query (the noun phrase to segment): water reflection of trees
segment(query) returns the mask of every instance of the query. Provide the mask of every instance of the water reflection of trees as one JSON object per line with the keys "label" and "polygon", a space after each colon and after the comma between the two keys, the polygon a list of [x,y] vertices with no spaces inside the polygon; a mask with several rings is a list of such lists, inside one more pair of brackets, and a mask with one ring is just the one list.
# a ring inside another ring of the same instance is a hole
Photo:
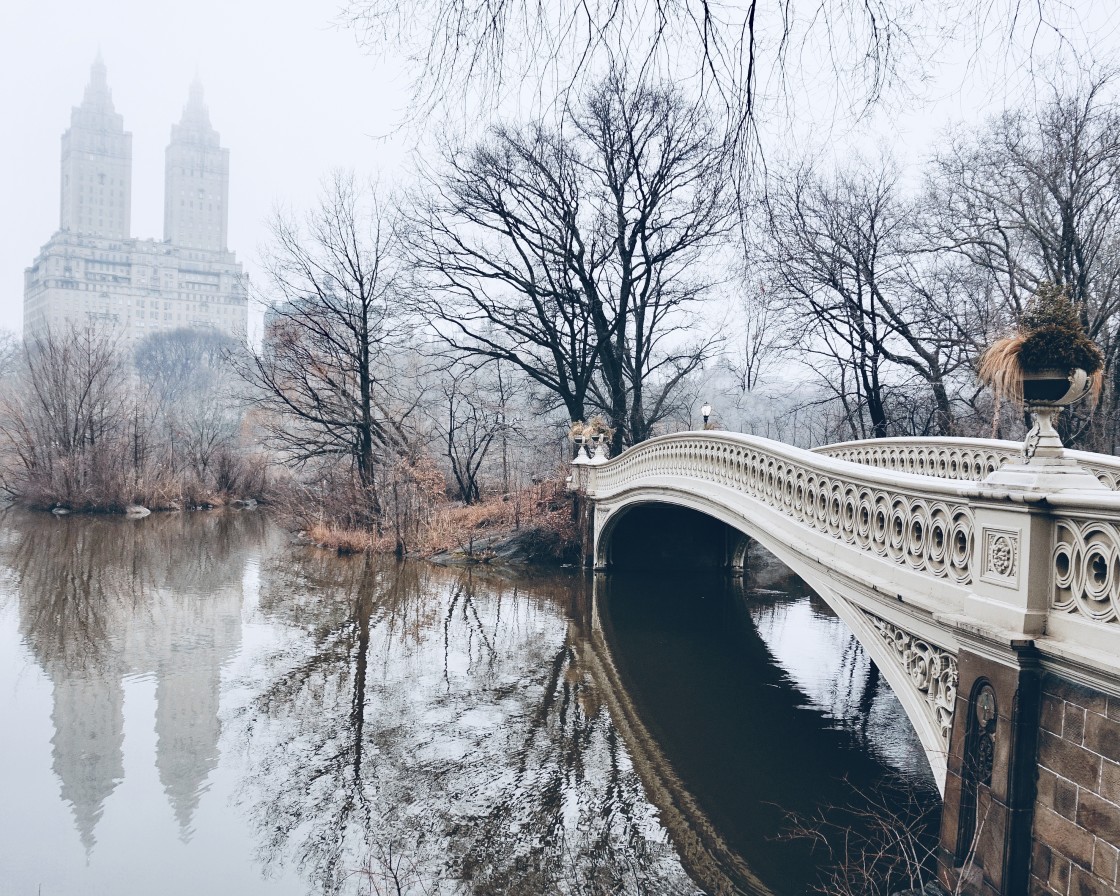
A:
{"label": "water reflection of trees", "polygon": [[0,562],[16,582],[20,597],[20,632],[41,665],[60,663],[70,674],[112,662],[110,641],[123,636],[138,614],[148,614],[155,590],[166,588],[178,593],[209,594],[240,581],[247,552],[262,543],[266,522],[260,514],[161,515],[136,522],[118,517],[61,518],[9,511],[4,518],[6,536],[0,543]]}
{"label": "water reflection of trees", "polygon": [[255,769],[243,792],[259,824],[265,859],[278,862],[292,856],[315,886],[325,892],[393,890],[429,893],[678,893],[694,891],[669,847],[592,678],[579,659],[590,589],[581,577],[512,583],[497,577],[366,558],[344,560],[326,555],[270,568],[262,591],[261,610],[291,626],[297,636],[268,659],[267,685],[245,707],[245,735]]}

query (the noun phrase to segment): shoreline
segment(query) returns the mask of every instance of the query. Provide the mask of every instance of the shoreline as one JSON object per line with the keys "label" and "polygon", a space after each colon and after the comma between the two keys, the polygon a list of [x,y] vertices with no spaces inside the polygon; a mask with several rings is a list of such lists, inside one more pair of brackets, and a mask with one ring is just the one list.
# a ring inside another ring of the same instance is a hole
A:
{"label": "shoreline", "polygon": [[61,516],[145,518],[149,515],[207,511],[265,510],[300,544],[346,556],[365,553],[425,560],[446,566],[473,566],[477,565],[559,567],[578,565],[580,544],[577,527],[572,517],[572,502],[561,486],[543,490],[537,487],[468,505],[447,501],[434,506],[419,533],[402,546],[388,523],[380,532],[342,526],[323,520],[309,523],[308,518],[282,503],[243,497],[225,497],[199,502],[172,502],[151,507],[136,503],[72,507],[60,502],[49,506],[11,501],[6,506],[38,514]]}

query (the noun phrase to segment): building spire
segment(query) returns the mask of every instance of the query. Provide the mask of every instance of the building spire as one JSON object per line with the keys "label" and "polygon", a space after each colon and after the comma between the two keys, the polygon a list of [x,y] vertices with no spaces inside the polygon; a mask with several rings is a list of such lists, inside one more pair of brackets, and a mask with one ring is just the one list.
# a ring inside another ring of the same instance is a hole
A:
{"label": "building spire", "polygon": [[90,78],[84,93],[83,104],[95,107],[109,112],[113,111],[112,98],[107,79],[107,70],[99,47],[94,63],[91,67]]}
{"label": "building spire", "polygon": [[191,130],[212,131],[207,108],[205,103],[203,86],[196,70],[196,74],[190,86],[187,104],[185,105],[179,127]]}
{"label": "building spire", "polygon": [[165,240],[177,246],[226,252],[229,152],[220,145],[220,135],[211,125],[201,82],[196,72],[180,122],[171,127],[171,139],[166,152],[165,183]]}
{"label": "building spire", "polygon": [[131,166],[131,134],[124,130],[123,118],[115,109],[100,48],[92,65],[82,102],[72,108],[70,128],[62,135],[60,209],[60,229],[82,234],[119,239],[130,236]]}

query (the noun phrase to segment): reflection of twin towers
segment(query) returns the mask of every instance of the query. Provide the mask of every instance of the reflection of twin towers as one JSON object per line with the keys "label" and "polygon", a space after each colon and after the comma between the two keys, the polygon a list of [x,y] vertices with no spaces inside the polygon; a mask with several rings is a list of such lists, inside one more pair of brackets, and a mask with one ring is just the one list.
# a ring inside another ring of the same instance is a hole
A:
{"label": "reflection of twin towers", "polygon": [[156,768],[184,840],[191,835],[191,819],[218,759],[221,666],[240,646],[242,597],[248,547],[258,540],[261,520],[253,514],[194,517],[151,518],[139,523],[107,519],[26,520],[10,560],[19,580],[21,634],[53,684],[53,768],[61,783],[61,796],[72,805],[82,844],[90,851],[105,802],[123,779],[124,679],[128,676],[155,677]]}

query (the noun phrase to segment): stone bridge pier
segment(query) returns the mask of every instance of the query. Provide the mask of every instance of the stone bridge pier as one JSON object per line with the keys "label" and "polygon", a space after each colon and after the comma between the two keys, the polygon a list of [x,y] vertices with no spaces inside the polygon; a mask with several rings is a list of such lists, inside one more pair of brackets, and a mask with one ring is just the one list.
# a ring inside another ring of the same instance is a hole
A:
{"label": "stone bridge pier", "polygon": [[598,568],[742,568],[748,538],[757,540],[804,579],[845,621],[891,685],[919,736],[944,798],[938,876],[949,892],[978,896],[1120,896],[1120,459],[1071,451],[1023,462],[1017,444],[992,440],[916,439],[848,443],[807,451],[764,439],[725,433],[684,433],[643,442],[614,459],[580,457],[573,465],[571,484],[589,502],[588,560]]}

